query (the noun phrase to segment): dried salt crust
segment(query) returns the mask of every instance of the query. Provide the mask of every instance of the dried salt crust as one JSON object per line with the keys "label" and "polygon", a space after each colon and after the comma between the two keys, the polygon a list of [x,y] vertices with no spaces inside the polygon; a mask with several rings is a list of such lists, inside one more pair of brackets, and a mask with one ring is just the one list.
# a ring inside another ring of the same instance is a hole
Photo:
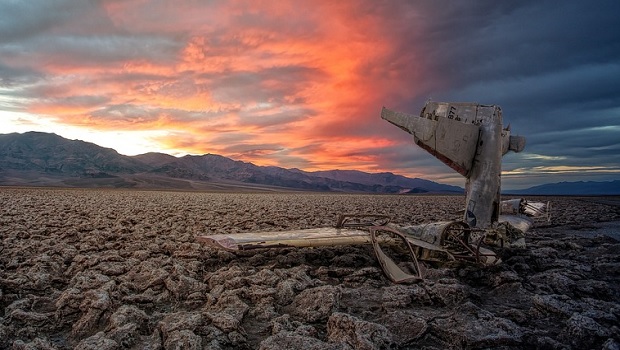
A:
{"label": "dried salt crust", "polygon": [[429,349],[487,347],[518,348],[618,348],[619,340],[620,296],[619,242],[595,232],[594,222],[620,220],[620,207],[582,201],[576,198],[553,198],[553,220],[550,227],[534,229],[528,236],[528,250],[504,252],[504,265],[482,269],[476,267],[428,268],[426,281],[409,285],[392,285],[383,275],[369,247],[342,247],[313,249],[287,249],[236,255],[194,243],[196,235],[251,231],[279,230],[331,226],[338,213],[371,213],[392,215],[394,223],[419,223],[458,218],[465,199],[460,196],[401,196],[289,193],[253,194],[60,189],[26,189],[0,188],[0,348],[31,349],[179,349],[292,349],[367,349],[425,347]]}

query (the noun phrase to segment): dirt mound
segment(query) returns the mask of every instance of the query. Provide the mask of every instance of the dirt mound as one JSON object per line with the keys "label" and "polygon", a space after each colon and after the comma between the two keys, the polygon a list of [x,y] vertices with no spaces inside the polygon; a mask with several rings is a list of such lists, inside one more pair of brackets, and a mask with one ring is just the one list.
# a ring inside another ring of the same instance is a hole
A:
{"label": "dirt mound", "polygon": [[233,254],[195,243],[197,235],[250,231],[267,231],[331,226],[338,213],[371,213],[391,215],[395,223],[410,224],[459,218],[458,210],[463,207],[464,197],[301,194],[243,194],[137,191],[17,189],[0,189],[0,348],[29,349],[244,349],[276,349],[493,348],[619,348],[620,307],[620,242],[598,232],[617,231],[620,208],[607,203],[582,201],[576,198],[553,198],[553,221],[549,226],[535,229],[527,235],[527,250],[502,250],[503,265],[482,268],[470,266],[447,268],[426,265],[426,280],[408,285],[392,285],[383,275],[370,247],[346,247],[267,250],[254,253]]}

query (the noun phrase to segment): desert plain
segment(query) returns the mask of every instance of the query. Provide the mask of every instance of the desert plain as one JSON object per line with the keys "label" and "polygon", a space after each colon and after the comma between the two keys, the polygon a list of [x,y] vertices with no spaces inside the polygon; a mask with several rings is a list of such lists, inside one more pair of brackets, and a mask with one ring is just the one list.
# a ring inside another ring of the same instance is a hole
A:
{"label": "desert plain", "polygon": [[503,264],[486,267],[463,264],[447,266],[425,264],[425,279],[412,284],[392,284],[383,274],[370,246],[310,248],[287,248],[234,253],[199,244],[196,236],[224,233],[281,230],[332,226],[340,213],[388,214],[397,225],[459,219],[465,196],[432,196],[301,193],[218,193],[115,190],[20,188],[0,187],[0,349],[458,349],[481,348],[506,349],[618,349],[620,345],[620,203],[619,197],[554,197],[532,199],[552,202],[552,222],[534,228],[526,235],[527,249],[499,249]]}

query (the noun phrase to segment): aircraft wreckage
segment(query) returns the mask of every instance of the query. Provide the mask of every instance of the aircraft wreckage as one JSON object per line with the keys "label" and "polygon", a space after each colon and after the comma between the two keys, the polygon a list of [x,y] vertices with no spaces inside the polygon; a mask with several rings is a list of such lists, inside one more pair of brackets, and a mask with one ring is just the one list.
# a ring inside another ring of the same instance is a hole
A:
{"label": "aircraft wreckage", "polygon": [[[317,228],[288,231],[223,234],[197,237],[201,242],[231,251],[240,251],[269,248],[334,246],[341,245],[371,244],[377,258],[387,277],[396,283],[418,280],[424,278],[419,260],[438,263],[463,261],[485,265],[497,264],[501,261],[491,247],[525,247],[524,233],[537,222],[549,220],[549,203],[531,202],[522,199],[500,200],[501,174],[501,159],[508,151],[521,152],[525,147],[525,137],[510,135],[510,127],[503,128],[501,107],[493,105],[483,105],[475,103],[450,103],[428,101],[419,115],[410,115],[383,108],[380,117],[412,135],[415,143],[466,178],[466,205],[462,221],[449,221],[407,226],[401,226],[389,223],[389,217],[384,215],[340,215],[334,227]],[[408,255],[411,261],[405,264],[397,264],[393,258],[397,256],[402,258],[403,254]]]}

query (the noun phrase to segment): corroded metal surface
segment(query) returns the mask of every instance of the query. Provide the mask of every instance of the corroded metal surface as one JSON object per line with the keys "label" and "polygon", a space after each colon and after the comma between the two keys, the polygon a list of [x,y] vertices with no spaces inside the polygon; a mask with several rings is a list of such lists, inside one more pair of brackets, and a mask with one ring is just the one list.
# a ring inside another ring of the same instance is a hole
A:
{"label": "corroded metal surface", "polygon": [[[414,142],[419,146],[423,148],[462,175],[466,176],[471,170],[476,149],[476,141],[478,138],[479,130],[479,126],[460,120],[448,119],[444,117],[440,117],[441,112],[427,113],[423,117],[419,117],[402,113],[396,112],[383,108],[381,115],[382,118],[399,127],[414,136]],[[475,142],[469,142],[470,139]]]}
{"label": "corroded metal surface", "polygon": [[[537,221],[549,221],[549,203],[532,202],[516,199],[500,202],[501,178],[501,159],[508,151],[521,152],[525,147],[525,137],[510,136],[510,128],[503,126],[501,107],[493,105],[483,105],[475,103],[453,103],[428,101],[419,115],[411,115],[382,108],[381,117],[412,135],[415,143],[466,178],[466,205],[462,221],[446,221],[406,226],[388,225],[390,218],[386,215],[348,214],[339,216],[334,227],[272,232],[258,232],[202,236],[197,240],[211,245],[233,251],[269,248],[372,244],[377,259],[387,277],[395,283],[419,280],[423,276],[418,260],[437,262],[462,261],[486,265],[498,264],[500,260],[492,249],[485,248],[484,244],[500,246],[525,247],[524,233]],[[414,267],[412,273],[403,271],[387,251],[394,252],[393,247],[405,248]]]}
{"label": "corroded metal surface", "polygon": [[509,151],[519,152],[523,150],[525,145],[525,138],[510,135],[510,128],[503,128],[501,107],[493,105],[483,105],[475,103],[453,103],[428,101],[419,115],[413,115],[391,111],[383,107],[381,117],[391,123],[413,135],[415,143],[465,177],[467,195],[464,219],[471,227],[488,228],[498,221],[500,211],[501,157]]}
{"label": "corroded metal surface", "polygon": [[[422,279],[422,274],[417,257],[412,244],[405,235],[394,229],[386,226],[374,226],[369,229],[371,240],[375,254],[386,276],[394,283],[401,283],[414,281]],[[392,237],[395,242],[400,244],[405,247],[414,267],[413,273],[409,273],[402,270],[386,252],[381,247],[381,243],[392,241]]]}
{"label": "corroded metal surface", "polygon": [[352,229],[341,229],[330,227],[325,228],[320,228],[286,231],[264,232],[255,232],[228,234],[222,234],[196,237],[198,241],[217,247],[219,247],[229,250],[247,250],[267,248],[300,247],[313,247],[326,246],[347,245],[370,244],[369,231]]}

